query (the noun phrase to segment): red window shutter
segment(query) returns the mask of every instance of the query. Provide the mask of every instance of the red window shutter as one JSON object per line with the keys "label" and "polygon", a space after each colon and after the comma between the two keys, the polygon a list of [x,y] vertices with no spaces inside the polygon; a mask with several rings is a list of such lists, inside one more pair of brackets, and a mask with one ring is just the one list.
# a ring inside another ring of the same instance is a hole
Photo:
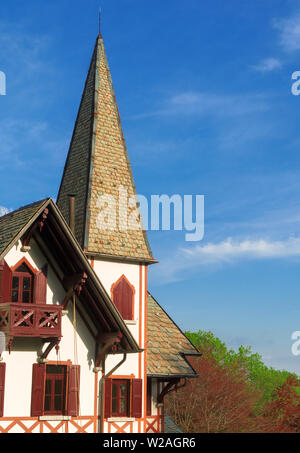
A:
{"label": "red window shutter", "polygon": [[34,302],[37,304],[44,304],[46,303],[47,291],[47,266],[45,266],[41,271],[36,274],[35,279],[35,292]]}
{"label": "red window shutter", "polygon": [[80,382],[80,365],[70,365],[68,368],[68,394],[67,415],[75,417],[79,415],[79,408],[80,402],[79,398]]}
{"label": "red window shutter", "polygon": [[46,371],[46,364],[33,364],[32,383],[31,416],[35,417],[43,415],[44,391],[44,387]]}
{"label": "red window shutter", "polygon": [[0,263],[0,303],[11,302],[11,297],[12,277],[12,272],[5,260],[1,260]]}
{"label": "red window shutter", "polygon": [[104,405],[104,416],[106,419],[110,417],[111,417],[111,413],[112,393],[112,379],[106,379],[105,382],[105,386]]}
{"label": "red window shutter", "polygon": [[132,287],[129,284],[123,276],[113,289],[113,300],[120,313],[125,320],[133,320],[133,299],[134,295]]}
{"label": "red window shutter", "polygon": [[132,381],[132,416],[136,418],[141,418],[142,416],[142,398],[143,380],[141,379],[135,379],[133,380]]}
{"label": "red window shutter", "polygon": [[6,363],[0,362],[0,417],[4,416],[3,415],[4,407],[4,399],[5,381]]}

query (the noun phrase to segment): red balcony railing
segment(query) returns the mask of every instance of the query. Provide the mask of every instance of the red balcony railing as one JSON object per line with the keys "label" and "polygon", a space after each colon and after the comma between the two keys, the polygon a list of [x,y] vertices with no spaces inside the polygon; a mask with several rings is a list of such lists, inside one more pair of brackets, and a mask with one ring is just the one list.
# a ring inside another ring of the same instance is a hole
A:
{"label": "red balcony railing", "polygon": [[13,303],[2,303],[0,306],[0,330],[11,336],[22,336],[41,337],[45,338],[50,337],[61,337],[61,320],[63,307],[58,305],[44,304],[45,305]]}

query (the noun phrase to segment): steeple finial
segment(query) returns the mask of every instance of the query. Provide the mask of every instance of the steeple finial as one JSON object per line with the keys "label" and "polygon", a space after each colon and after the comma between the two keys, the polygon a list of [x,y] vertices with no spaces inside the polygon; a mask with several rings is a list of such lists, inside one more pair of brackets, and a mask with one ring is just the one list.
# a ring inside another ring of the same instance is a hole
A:
{"label": "steeple finial", "polygon": [[101,7],[99,7],[99,35],[101,35]]}

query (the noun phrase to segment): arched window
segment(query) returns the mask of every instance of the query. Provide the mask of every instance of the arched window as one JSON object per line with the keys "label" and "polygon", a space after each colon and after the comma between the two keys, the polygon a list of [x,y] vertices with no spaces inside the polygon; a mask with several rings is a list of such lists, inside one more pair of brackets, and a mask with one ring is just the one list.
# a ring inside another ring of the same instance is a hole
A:
{"label": "arched window", "polygon": [[26,258],[23,258],[12,267],[9,267],[5,260],[0,261],[0,303],[9,302],[25,304],[31,303],[40,304],[45,304],[47,297],[47,264],[39,271],[30,264]]}
{"label": "arched window", "polygon": [[120,313],[125,320],[134,320],[134,297],[135,291],[133,286],[132,286],[123,274],[118,281],[112,285],[111,291],[112,295],[112,299]]}

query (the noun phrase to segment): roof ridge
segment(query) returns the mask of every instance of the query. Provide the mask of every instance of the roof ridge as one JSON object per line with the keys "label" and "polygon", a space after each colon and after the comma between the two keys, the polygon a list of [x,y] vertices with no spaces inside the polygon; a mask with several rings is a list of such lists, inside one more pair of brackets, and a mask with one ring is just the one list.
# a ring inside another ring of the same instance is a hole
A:
{"label": "roof ridge", "polygon": [[42,199],[38,201],[30,203],[31,204],[21,206],[18,208],[12,211],[11,211],[4,215],[0,216],[0,221],[5,218],[14,214],[22,210],[31,208],[35,206],[36,205],[41,204],[51,199],[51,197],[47,197],[49,198]]}

